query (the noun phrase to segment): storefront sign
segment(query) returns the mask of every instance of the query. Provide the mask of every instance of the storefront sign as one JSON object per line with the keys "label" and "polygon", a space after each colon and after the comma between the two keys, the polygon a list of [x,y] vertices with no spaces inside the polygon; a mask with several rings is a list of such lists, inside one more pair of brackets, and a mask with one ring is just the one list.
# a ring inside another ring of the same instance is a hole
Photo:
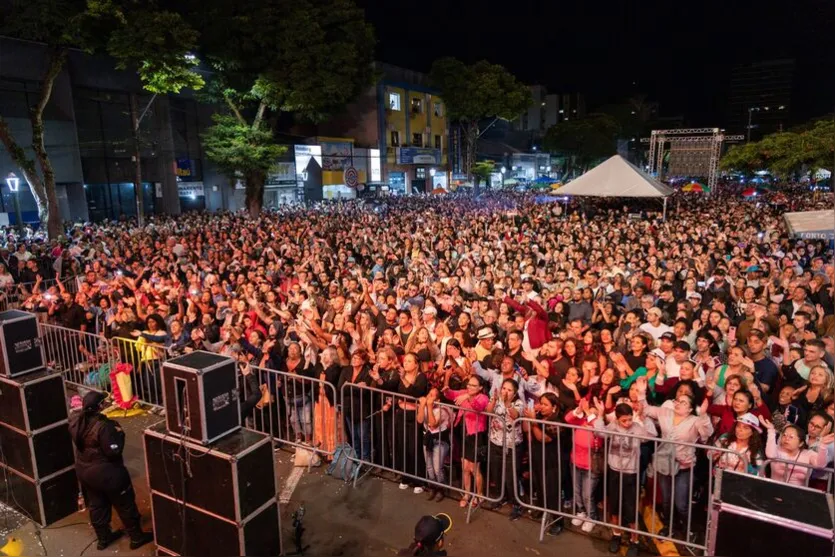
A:
{"label": "storefront sign", "polygon": [[178,192],[180,197],[191,197],[204,196],[204,186],[203,182],[183,182],[178,184]]}
{"label": "storefront sign", "polygon": [[397,164],[441,164],[441,151],[438,149],[430,148],[408,147],[402,147],[397,150]]}
{"label": "storefront sign", "polygon": [[268,175],[265,185],[290,185],[295,184],[296,180],[295,164],[291,162],[278,162],[275,167],[275,171]]}
{"label": "storefront sign", "polygon": [[175,175],[180,179],[189,178],[193,178],[193,167],[191,159],[185,158],[177,158],[176,161]]}

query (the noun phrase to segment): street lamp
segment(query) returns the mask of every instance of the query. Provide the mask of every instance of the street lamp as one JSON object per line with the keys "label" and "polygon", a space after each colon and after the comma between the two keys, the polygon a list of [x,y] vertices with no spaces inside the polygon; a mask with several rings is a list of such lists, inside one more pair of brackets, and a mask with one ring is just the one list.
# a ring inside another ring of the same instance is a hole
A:
{"label": "street lamp", "polygon": [[13,194],[13,197],[16,215],[17,225],[20,235],[23,236],[23,223],[19,201],[19,194],[20,180],[14,172],[10,172],[6,178],[6,182],[9,189]]}
{"label": "street lamp", "polygon": [[[751,138],[752,120],[752,116],[754,111],[760,112],[758,111],[762,110],[758,107],[748,107],[748,116],[747,135],[746,142],[750,142]],[[768,109],[766,106],[766,110]]]}

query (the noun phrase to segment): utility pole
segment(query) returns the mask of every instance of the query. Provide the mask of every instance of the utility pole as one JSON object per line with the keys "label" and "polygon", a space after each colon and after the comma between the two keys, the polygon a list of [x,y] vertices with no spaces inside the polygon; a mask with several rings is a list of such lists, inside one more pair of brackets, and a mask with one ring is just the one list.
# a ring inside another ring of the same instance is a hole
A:
{"label": "utility pole", "polygon": [[139,128],[141,123],[158,94],[154,94],[140,115],[137,108],[137,96],[131,92],[130,97],[130,108],[132,124],[134,151],[132,158],[134,165],[134,184],[137,222],[139,227],[144,226],[144,191],[142,182],[141,163],[141,148],[139,136]]}

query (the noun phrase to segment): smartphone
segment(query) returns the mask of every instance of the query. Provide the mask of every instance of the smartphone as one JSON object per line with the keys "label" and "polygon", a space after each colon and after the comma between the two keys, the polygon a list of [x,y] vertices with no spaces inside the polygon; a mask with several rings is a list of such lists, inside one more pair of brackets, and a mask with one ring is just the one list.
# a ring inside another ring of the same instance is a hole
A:
{"label": "smartphone", "polygon": [[731,326],[729,329],[728,336],[728,341],[732,341],[736,339],[737,328],[735,326]]}
{"label": "smartphone", "polygon": [[527,406],[528,410],[534,410],[535,408],[535,404],[533,399],[529,399],[527,403]]}
{"label": "smartphone", "polygon": [[697,285],[699,288],[704,288],[706,284],[704,281],[699,281],[698,280]]}

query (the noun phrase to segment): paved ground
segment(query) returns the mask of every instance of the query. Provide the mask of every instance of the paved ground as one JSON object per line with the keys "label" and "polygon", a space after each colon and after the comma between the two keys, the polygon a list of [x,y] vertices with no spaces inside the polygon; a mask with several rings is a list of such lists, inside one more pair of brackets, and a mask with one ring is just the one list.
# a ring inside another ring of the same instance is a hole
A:
{"label": "paved ground", "polygon": [[[290,497],[282,509],[285,551],[293,551],[290,514],[301,504],[306,508],[304,542],[310,545],[307,556],[358,556],[393,555],[408,545],[415,521],[422,515],[445,512],[453,517],[453,528],[447,538],[447,549],[452,557],[562,554],[574,557],[606,556],[606,542],[570,532],[538,542],[538,524],[526,519],[511,522],[503,515],[482,511],[475,513],[470,524],[465,524],[465,511],[459,508],[456,501],[447,500],[441,503],[428,503],[424,496],[398,490],[397,484],[377,477],[368,477],[356,487],[327,477],[323,468],[302,472],[295,489],[286,484],[294,471],[289,453],[278,452],[275,458],[280,490]],[[40,541],[36,528],[0,508],[0,529],[20,538],[24,545],[24,555],[65,556],[119,555],[124,556],[155,555],[153,544],[133,552],[129,551],[128,540],[124,538],[104,552],[96,552],[94,535],[87,521],[87,513],[77,513],[40,532]],[[149,495],[146,483],[141,438],[141,430],[160,419],[149,415],[121,420],[127,436],[126,462],[133,478],[146,529],[150,529]]]}

